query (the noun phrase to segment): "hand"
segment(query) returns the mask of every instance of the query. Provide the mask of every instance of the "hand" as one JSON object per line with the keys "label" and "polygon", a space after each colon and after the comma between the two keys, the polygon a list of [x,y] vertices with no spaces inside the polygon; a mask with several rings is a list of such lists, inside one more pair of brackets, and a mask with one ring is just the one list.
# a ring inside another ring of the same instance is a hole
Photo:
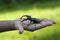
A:
{"label": "hand", "polygon": [[22,34],[24,30],[33,31],[40,29],[45,27],[50,26],[53,24],[55,24],[57,23],[53,20],[48,19],[44,18],[40,19],[37,19],[41,21],[40,23],[34,23],[29,20],[26,20],[21,22],[21,20],[17,20],[15,24],[15,26],[19,31],[20,34]]}

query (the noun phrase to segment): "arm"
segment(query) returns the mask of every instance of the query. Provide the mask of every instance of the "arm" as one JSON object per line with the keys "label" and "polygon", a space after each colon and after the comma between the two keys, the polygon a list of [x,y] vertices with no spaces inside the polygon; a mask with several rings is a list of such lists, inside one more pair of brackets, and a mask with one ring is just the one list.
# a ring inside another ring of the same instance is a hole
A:
{"label": "arm", "polygon": [[19,19],[15,20],[10,20],[0,21],[0,32],[10,31],[15,30],[19,30],[19,33],[22,34],[24,30]]}
{"label": "arm", "polygon": [[0,21],[0,32],[8,31],[15,30],[17,29],[14,27],[14,20],[6,20],[4,21]]}
{"label": "arm", "polygon": [[48,26],[52,26],[50,25],[57,23],[55,21],[47,19],[41,19],[43,20],[39,19],[41,22],[39,23],[34,23],[29,20],[26,20],[22,22],[21,23],[22,19],[18,19],[16,20],[10,20],[0,21],[0,32],[8,31],[15,30],[19,30],[20,35],[21,34],[25,31],[23,30],[34,31]]}

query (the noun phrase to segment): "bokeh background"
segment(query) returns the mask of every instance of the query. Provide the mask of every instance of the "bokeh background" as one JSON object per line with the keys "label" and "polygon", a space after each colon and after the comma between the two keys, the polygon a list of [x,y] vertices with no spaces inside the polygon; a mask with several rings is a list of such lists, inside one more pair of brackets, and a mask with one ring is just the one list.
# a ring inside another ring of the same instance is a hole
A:
{"label": "bokeh background", "polygon": [[57,24],[44,28],[33,32],[26,31],[22,34],[18,34],[18,30],[11,31],[0,33],[0,40],[60,40],[60,0],[0,0],[0,20],[14,20],[21,17],[23,15],[31,15],[32,17],[41,18],[47,18],[55,20]]}

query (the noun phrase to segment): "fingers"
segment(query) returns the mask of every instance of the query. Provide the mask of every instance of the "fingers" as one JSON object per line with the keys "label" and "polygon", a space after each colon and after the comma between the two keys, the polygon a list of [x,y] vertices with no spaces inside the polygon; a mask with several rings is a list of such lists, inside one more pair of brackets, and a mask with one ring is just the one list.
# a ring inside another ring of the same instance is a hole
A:
{"label": "fingers", "polygon": [[54,24],[56,24],[56,21],[54,20],[49,20]]}
{"label": "fingers", "polygon": [[40,21],[49,20],[47,18],[39,18],[41,19],[36,19]]}
{"label": "fingers", "polygon": [[50,26],[56,23],[54,20],[43,20],[40,24],[36,24],[36,29],[40,29],[45,27]]}
{"label": "fingers", "polygon": [[49,26],[53,24],[53,22],[51,21],[44,21],[40,23],[42,26]]}
{"label": "fingers", "polygon": [[45,27],[50,26],[53,24],[57,23],[53,20],[44,19],[44,20],[39,23],[35,24],[30,24],[26,29],[29,31],[34,31]]}
{"label": "fingers", "polygon": [[54,24],[56,24],[56,21],[51,19],[43,18],[38,19],[42,22],[43,21],[50,21]]}

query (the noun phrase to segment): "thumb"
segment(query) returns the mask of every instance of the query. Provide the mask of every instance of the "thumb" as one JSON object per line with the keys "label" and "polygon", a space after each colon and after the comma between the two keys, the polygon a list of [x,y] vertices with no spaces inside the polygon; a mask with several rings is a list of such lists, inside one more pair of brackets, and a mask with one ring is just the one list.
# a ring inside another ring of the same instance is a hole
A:
{"label": "thumb", "polygon": [[24,31],[23,27],[21,26],[18,28],[19,34],[22,34]]}
{"label": "thumb", "polygon": [[23,27],[20,25],[16,25],[16,28],[19,32],[19,34],[22,34],[24,31]]}
{"label": "thumb", "polygon": [[15,25],[16,29],[20,32],[18,33],[21,34],[24,32],[23,25],[22,27],[21,22],[17,21],[15,21]]}

